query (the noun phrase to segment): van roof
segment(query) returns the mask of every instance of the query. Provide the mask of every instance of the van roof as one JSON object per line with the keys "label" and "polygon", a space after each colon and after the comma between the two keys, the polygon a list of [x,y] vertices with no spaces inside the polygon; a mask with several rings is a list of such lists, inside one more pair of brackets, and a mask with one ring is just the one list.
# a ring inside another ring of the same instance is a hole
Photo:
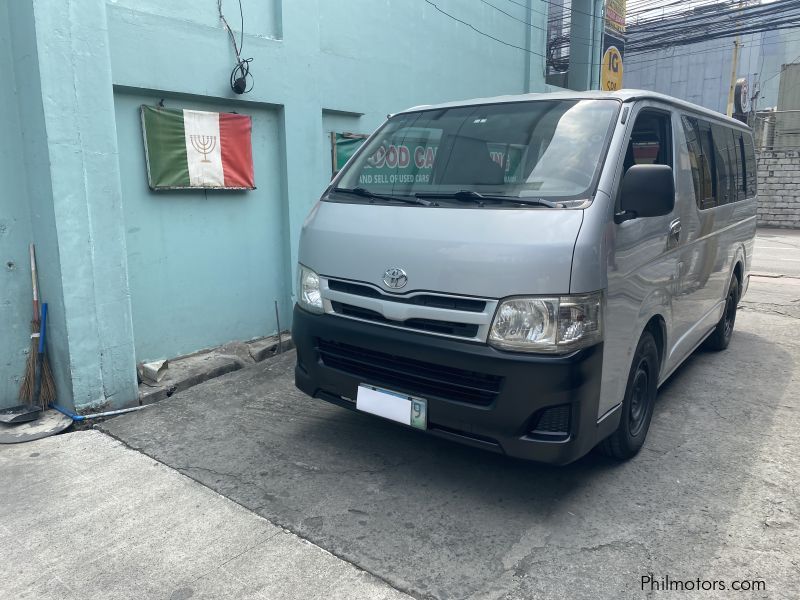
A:
{"label": "van roof", "polygon": [[549,93],[534,93],[515,95],[508,95],[449,102],[432,105],[422,105],[413,107],[399,112],[404,113],[424,110],[444,108],[541,100],[611,99],[615,99],[625,102],[642,99],[650,99],[659,101],[716,119],[741,128],[749,129],[747,125],[738,120],[728,117],[723,114],[689,102],[670,96],[652,91],[633,89],[623,89],[615,92],[593,91],[571,91],[567,90]]}

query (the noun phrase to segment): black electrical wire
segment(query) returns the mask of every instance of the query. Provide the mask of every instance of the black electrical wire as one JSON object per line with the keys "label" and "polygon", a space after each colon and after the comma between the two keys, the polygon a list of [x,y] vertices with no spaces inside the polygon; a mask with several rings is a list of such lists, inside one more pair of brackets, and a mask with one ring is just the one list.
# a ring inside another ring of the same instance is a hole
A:
{"label": "black electrical wire", "polygon": [[493,40],[507,46],[538,56],[542,58],[546,58],[545,55],[541,54],[529,49],[513,44],[489,34],[483,31],[478,29],[473,25],[443,10],[431,0],[423,0],[428,4],[432,6],[435,10],[451,19],[460,23],[468,27],[477,33]]}
{"label": "black electrical wire", "polygon": [[[497,6],[491,3],[486,0],[479,0],[479,1],[495,10],[512,19],[519,22],[529,26],[530,27],[544,32],[548,32],[546,28],[540,27],[526,20],[517,17],[503,10]],[[594,40],[589,38],[578,36],[573,36],[573,39],[578,39],[589,42],[593,42]],[[555,22],[556,20],[550,21]]]}
{"label": "black electrical wire", "polygon": [[234,33],[223,13],[222,6],[222,0],[217,0],[219,16],[228,33],[236,56],[236,65],[231,72],[230,79],[230,88],[237,94],[241,94],[249,92],[253,89],[254,81],[253,75],[250,72],[250,64],[254,58],[241,59],[241,53],[243,48],[244,24],[243,10],[241,0],[238,1],[240,16],[240,35],[238,44]]}
{"label": "black electrical wire", "polygon": [[[554,66],[548,62],[553,55],[553,49],[547,48],[547,55],[508,42],[479,29],[472,24],[457,17],[444,10],[431,0],[423,0],[428,4],[445,16],[472,29],[474,32],[504,45],[545,59],[545,63],[549,66]],[[570,64],[574,65],[599,67],[601,63],[589,62],[583,62],[579,63],[571,62]],[[561,45],[562,48],[569,46],[569,37],[563,36],[560,38],[565,41]],[[569,60],[569,55],[556,60]],[[497,7],[487,2],[483,3],[496,9]],[[534,25],[520,19],[515,19],[532,26]],[[558,47],[554,45],[554,49]]]}
{"label": "black electrical wire", "polygon": [[[563,9],[565,12],[585,15],[594,19],[605,20],[605,17],[601,15],[597,15],[578,9],[573,8],[566,4],[562,4],[557,0],[540,0],[543,2],[551,6]],[[549,14],[528,7],[528,6],[517,0],[505,0],[508,2],[526,9],[531,12],[542,15],[547,16]]]}

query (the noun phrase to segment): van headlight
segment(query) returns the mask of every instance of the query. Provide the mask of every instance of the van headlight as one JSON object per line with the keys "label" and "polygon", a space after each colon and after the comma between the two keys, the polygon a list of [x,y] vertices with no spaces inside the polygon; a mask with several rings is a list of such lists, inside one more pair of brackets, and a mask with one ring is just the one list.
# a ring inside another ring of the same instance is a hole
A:
{"label": "van headlight", "polygon": [[510,298],[501,302],[498,307],[494,318],[488,340],[489,344],[502,349],[530,352],[553,353],[564,353],[595,344],[602,340],[602,293],[556,297],[522,297]]}
{"label": "van headlight", "polygon": [[322,298],[320,288],[320,280],[318,274],[304,266],[300,263],[298,271],[298,287],[297,292],[298,304],[304,309],[310,312],[320,314],[323,312]]}

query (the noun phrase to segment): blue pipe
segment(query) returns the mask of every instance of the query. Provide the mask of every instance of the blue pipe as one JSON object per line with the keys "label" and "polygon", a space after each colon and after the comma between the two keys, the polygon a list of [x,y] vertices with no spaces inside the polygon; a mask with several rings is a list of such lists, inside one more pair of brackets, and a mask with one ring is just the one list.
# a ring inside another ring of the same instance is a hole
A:
{"label": "blue pipe", "polygon": [[102,417],[118,415],[139,410],[145,408],[150,405],[139,406],[128,408],[84,415],[79,415],[71,412],[55,404],[51,404],[50,406],[63,414],[73,419],[73,421],[82,421]]}

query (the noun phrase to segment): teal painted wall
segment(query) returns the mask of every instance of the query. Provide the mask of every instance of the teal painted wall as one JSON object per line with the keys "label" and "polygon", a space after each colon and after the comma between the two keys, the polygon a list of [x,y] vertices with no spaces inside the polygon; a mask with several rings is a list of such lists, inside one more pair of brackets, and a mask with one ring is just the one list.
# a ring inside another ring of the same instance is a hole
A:
{"label": "teal painted wall", "polygon": [[22,146],[22,135],[17,108],[17,89],[14,70],[8,6],[3,2],[0,6],[0,78],[5,83],[0,89],[0,129],[3,133],[3,141],[0,145],[0,180],[3,184],[3,191],[0,195],[0,408],[17,404],[17,396],[30,342],[31,298],[31,287],[28,254],[28,244],[32,238],[25,166],[20,150]]}
{"label": "teal painted wall", "polygon": [[[60,398],[68,406],[72,405],[73,393],[61,274],[61,267],[50,174],[50,154],[47,136],[42,86],[40,80],[40,50],[33,4],[28,2],[12,2],[3,4],[11,53],[13,71],[7,72],[8,62],[3,67],[6,88],[1,111],[8,120],[8,136],[0,139],[3,154],[10,158],[9,180],[13,184],[3,190],[2,203],[10,203],[19,217],[15,239],[10,248],[14,255],[23,257],[23,261],[16,260],[16,284],[2,295],[12,303],[3,312],[3,321],[16,323],[19,318],[30,320],[32,316],[29,292],[30,271],[25,258],[27,243],[36,243],[41,299],[49,303],[48,349]],[[2,399],[6,405],[15,403],[13,389],[19,368],[19,356],[14,354],[10,365],[0,364],[7,391],[12,397]],[[22,340],[22,328],[12,338],[11,352]],[[23,221],[26,212],[29,220],[27,226]],[[26,203],[27,209],[19,205]]]}
{"label": "teal painted wall", "polygon": [[[119,141],[129,277],[136,356],[140,360],[172,357],[237,339],[245,339],[275,331],[274,300],[280,300],[283,322],[289,324],[290,309],[282,265],[286,262],[282,225],[281,169],[279,155],[279,115],[275,108],[247,107],[253,119],[253,148],[256,188],[253,192],[150,191],[147,184],[139,108],[143,104],[156,105],[161,98],[117,92],[116,97],[117,134]],[[230,105],[165,97],[168,107],[215,111],[232,110]]]}
{"label": "teal painted wall", "polygon": [[[243,57],[253,57],[254,90],[238,98],[227,85],[234,58],[228,35],[221,25],[215,0],[27,0],[8,4],[7,30],[0,25],[1,45],[0,74],[13,70],[16,86],[0,92],[10,135],[0,140],[0,156],[16,156],[4,167],[11,183],[0,207],[10,206],[7,197],[27,198],[28,210],[15,208],[13,233],[0,241],[3,261],[24,252],[28,237],[37,243],[43,263],[42,287],[53,311],[50,354],[56,373],[61,403],[83,412],[136,404],[135,361],[187,353],[229,341],[275,333],[274,299],[280,302],[282,327],[289,325],[299,232],[303,221],[330,178],[330,130],[370,132],[390,113],[421,103],[543,90],[547,0],[527,0],[528,7],[503,3],[504,14],[483,2],[437,0],[438,7],[518,49],[496,42],[443,15],[427,3],[404,0],[241,0],[245,16]],[[163,98],[169,106],[247,113],[254,117],[254,155],[257,190],[244,193],[152,192],[147,188],[138,106]],[[0,301],[14,306],[0,317],[0,325],[12,341],[0,352],[1,385],[14,387],[28,319],[23,267],[4,271]],[[238,0],[223,0],[226,17],[239,34]],[[13,126],[14,102],[20,127]]]}
{"label": "teal painted wall", "polygon": [[[25,184],[7,191],[16,197],[27,194],[30,217],[30,241],[36,243],[42,299],[49,303],[48,352],[54,371],[59,404],[86,411],[131,404],[137,397],[120,187],[104,0],[36,0],[6,3],[17,98],[16,110],[23,142],[13,147],[22,159]],[[25,311],[27,300],[17,310]]]}

